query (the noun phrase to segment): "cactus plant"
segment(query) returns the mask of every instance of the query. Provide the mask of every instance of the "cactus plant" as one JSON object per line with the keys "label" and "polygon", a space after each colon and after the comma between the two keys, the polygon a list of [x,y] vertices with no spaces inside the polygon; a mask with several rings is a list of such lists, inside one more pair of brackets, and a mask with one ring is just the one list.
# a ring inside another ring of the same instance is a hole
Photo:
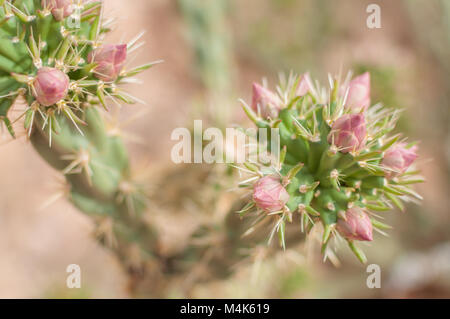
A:
{"label": "cactus plant", "polygon": [[[110,243],[124,262],[132,249],[138,248],[143,260],[155,253],[155,231],[144,222],[141,215],[146,205],[146,200],[143,187],[133,179],[126,150],[120,136],[106,126],[102,115],[108,108],[107,104],[108,98],[116,103],[136,103],[135,99],[119,86],[142,71],[151,67],[152,63],[129,69],[125,65],[126,54],[136,48],[138,37],[126,44],[115,45],[105,43],[105,36],[108,32],[111,21],[103,19],[103,5],[102,1],[8,0],[0,2],[0,120],[14,138],[17,134],[14,123],[22,119],[28,137],[34,147],[45,161],[64,174],[69,188],[69,198],[73,204],[98,222],[100,240],[106,244]],[[11,118],[11,110],[19,99],[26,100],[26,110],[16,119]]]}
{"label": "cactus plant", "polygon": [[277,128],[280,136],[279,150],[270,150],[273,154],[280,154],[278,163],[270,165],[248,161],[241,169],[249,176],[240,184],[252,197],[240,212],[241,216],[253,216],[260,223],[272,218],[273,226],[270,238],[278,232],[281,245],[285,247],[286,223],[292,222],[294,214],[299,218],[302,231],[309,232],[314,224],[323,225],[322,252],[327,256],[331,236],[343,237],[361,262],[367,261],[365,255],[357,245],[356,241],[372,241],[372,229],[381,230],[390,227],[381,222],[377,213],[391,210],[395,206],[402,210],[404,201],[420,200],[421,196],[412,189],[412,185],[424,181],[417,170],[410,168],[417,156],[415,143],[406,143],[399,133],[392,135],[400,113],[399,109],[390,109],[378,104],[370,106],[370,76],[367,72],[351,80],[351,74],[341,83],[338,77],[329,76],[329,88],[320,87],[307,73],[299,76],[292,74],[277,87],[277,94],[258,84],[253,84],[253,100],[250,106],[242,101],[244,111],[257,127],[269,129],[267,135],[273,134],[271,129]]}
{"label": "cactus plant", "polygon": [[[256,163],[246,163],[245,171],[253,176],[243,184],[252,196],[248,203],[240,212],[241,216],[254,215],[249,223],[237,223],[233,209],[243,201],[237,201],[224,220],[216,224],[201,225],[182,249],[171,255],[163,251],[156,230],[143,218],[147,203],[144,186],[134,178],[123,142],[116,129],[107,126],[103,117],[108,110],[108,102],[132,104],[138,101],[121,88],[122,83],[132,82],[132,77],[151,67],[154,62],[128,70],[126,56],[138,46],[136,38],[126,44],[109,44],[104,41],[111,21],[103,19],[103,3],[99,1],[41,0],[0,0],[0,122],[14,138],[17,134],[16,126],[22,124],[32,145],[45,161],[64,174],[68,187],[68,197],[75,206],[96,221],[98,239],[116,253],[136,286],[140,285],[147,294],[165,296],[154,275],[178,278],[192,272],[199,260],[207,260],[208,275],[213,278],[225,277],[231,273],[231,267],[247,256],[241,250],[260,244],[263,239],[260,232],[253,232],[247,242],[241,238],[265,219],[275,219],[272,235],[278,232],[282,246],[289,240],[299,241],[301,236],[286,225],[287,221],[300,219],[304,229],[310,230],[313,222],[324,224],[323,249],[326,254],[330,236],[342,234],[361,260],[366,259],[354,241],[372,239],[372,228],[386,228],[371,211],[385,211],[395,205],[403,209],[402,201],[420,197],[409,186],[422,180],[410,166],[416,157],[416,147],[401,140],[399,135],[387,136],[394,128],[399,113],[377,105],[370,107],[369,74],[341,84],[330,78],[330,87],[328,91],[313,84],[308,74],[291,77],[279,87],[277,94],[258,84],[254,84],[254,96],[251,108],[244,103],[244,110],[259,128],[279,128],[281,144],[281,161],[272,167]],[[20,99],[26,101],[26,110],[19,116],[13,119],[12,110]]]}
{"label": "cactus plant", "polygon": [[[103,3],[98,1],[30,0],[0,0],[0,125],[5,126],[12,137],[17,137],[22,125],[32,145],[43,159],[54,168],[64,174],[69,199],[79,210],[92,218],[97,227],[94,233],[102,244],[113,250],[129,276],[129,290],[133,295],[165,296],[165,289],[170,280],[191,272],[196,263],[192,263],[192,257],[201,258],[212,244],[208,242],[205,247],[193,244],[204,227],[194,234],[192,242],[188,242],[182,251],[172,254],[163,251],[161,240],[155,228],[145,217],[148,201],[144,186],[134,176],[124,144],[116,127],[107,124],[108,98],[115,104],[136,102],[134,98],[121,88],[122,83],[133,82],[132,77],[156,64],[151,63],[130,69],[125,65],[126,55],[139,46],[138,36],[127,44],[110,44],[105,42],[105,36],[110,30],[111,20],[103,18]],[[215,256],[210,266],[215,273],[230,274],[229,266],[241,257],[237,252],[241,244],[236,231],[222,243],[230,253],[226,256]],[[18,116],[16,106],[22,101],[26,102],[25,111]]]}

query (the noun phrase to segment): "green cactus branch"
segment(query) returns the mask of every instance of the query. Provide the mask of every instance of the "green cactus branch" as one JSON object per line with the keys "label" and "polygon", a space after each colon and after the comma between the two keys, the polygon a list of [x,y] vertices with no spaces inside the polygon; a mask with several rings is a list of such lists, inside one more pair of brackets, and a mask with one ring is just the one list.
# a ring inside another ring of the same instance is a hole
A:
{"label": "green cactus branch", "polygon": [[[158,255],[157,231],[143,219],[147,203],[144,187],[133,180],[128,155],[121,138],[107,130],[102,114],[102,109],[107,107],[106,101],[108,97],[117,102],[134,103],[134,99],[120,88],[120,83],[127,78],[137,74],[153,65],[149,64],[130,70],[123,69],[124,46],[105,46],[103,36],[109,30],[102,20],[102,2],[77,3],[74,8],[69,6],[73,2],[61,3],[66,7],[60,8],[52,1],[18,0],[0,2],[0,118],[12,136],[16,135],[13,123],[19,119],[10,119],[9,111],[18,97],[23,97],[28,105],[21,117],[32,145],[43,159],[54,168],[63,173],[67,182],[69,199],[80,211],[92,217],[102,231],[97,234],[100,242],[112,249],[130,273],[142,268],[142,264]],[[130,264],[130,251],[140,257]],[[127,46],[129,50],[135,45],[135,41]],[[76,25],[70,25],[70,19],[74,19]]]}

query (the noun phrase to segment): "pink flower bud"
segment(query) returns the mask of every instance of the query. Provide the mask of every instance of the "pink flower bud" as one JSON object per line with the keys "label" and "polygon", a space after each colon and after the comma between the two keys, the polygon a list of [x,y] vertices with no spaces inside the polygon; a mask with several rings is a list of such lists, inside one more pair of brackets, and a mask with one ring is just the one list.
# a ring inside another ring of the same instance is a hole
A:
{"label": "pink flower bud", "polygon": [[346,108],[353,109],[358,111],[363,108],[364,110],[370,106],[370,75],[367,71],[365,73],[356,77],[350,81],[349,85],[349,89],[346,101]]}
{"label": "pink flower bud", "polygon": [[372,241],[373,237],[372,230],[373,230],[371,221],[368,215],[359,207],[351,207],[345,214],[345,219],[339,217],[337,224],[337,229],[341,235],[347,239],[351,240],[368,241]]}
{"label": "pink flower bud", "polygon": [[340,148],[340,152],[347,153],[351,151],[357,151],[361,149],[365,146],[366,129],[366,125],[364,115],[360,114],[345,114],[336,120],[332,126],[332,129],[328,137],[328,142],[333,144]]}
{"label": "pink flower bud", "polygon": [[48,106],[52,105],[65,98],[68,92],[69,86],[69,77],[63,72],[55,68],[45,67],[41,67],[38,71],[33,83],[34,88],[33,93],[36,99],[40,104],[44,106]]}
{"label": "pink flower bud", "polygon": [[97,78],[106,82],[110,82],[116,80],[120,73],[125,63],[127,54],[127,44],[115,45],[111,44],[107,44],[102,46],[91,52],[88,56],[88,63],[96,63],[97,65],[94,71]]}
{"label": "pink flower bud", "polygon": [[386,175],[389,179],[390,178],[397,176],[405,172],[418,156],[416,153],[417,151],[417,146],[414,146],[408,149],[405,146],[407,145],[404,143],[399,143],[391,148],[386,152],[382,161],[382,165],[392,170],[387,172]]}
{"label": "pink flower bud", "polygon": [[57,21],[61,21],[62,20],[73,13],[72,1],[70,0],[42,0],[41,4],[43,8],[45,8],[49,9],[54,17]]}
{"label": "pink flower bud", "polygon": [[264,210],[271,212],[282,210],[289,199],[289,194],[280,182],[280,178],[274,175],[270,175],[262,178],[255,183],[253,193],[253,199],[256,204],[256,206]]}
{"label": "pink flower bud", "polygon": [[258,110],[263,118],[276,117],[278,113],[281,108],[282,102],[278,96],[269,90],[254,82],[253,87],[253,91],[252,108],[256,113]]}
{"label": "pink flower bud", "polygon": [[309,83],[311,83],[309,72],[305,73],[306,74],[301,75],[301,79],[298,86],[296,91],[296,95],[301,97],[305,95],[309,92],[310,88]]}

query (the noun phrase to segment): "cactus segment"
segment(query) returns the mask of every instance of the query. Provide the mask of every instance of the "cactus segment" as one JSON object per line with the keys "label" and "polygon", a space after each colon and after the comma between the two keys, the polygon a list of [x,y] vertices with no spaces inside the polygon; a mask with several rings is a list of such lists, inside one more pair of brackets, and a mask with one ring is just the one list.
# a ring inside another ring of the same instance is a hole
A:
{"label": "cactus segment", "polygon": [[[378,104],[371,107],[367,105],[370,100],[370,74],[365,74],[349,82],[341,83],[338,78],[329,77],[330,86],[326,89],[312,83],[308,73],[300,76],[292,75],[277,87],[278,96],[267,89],[255,84],[252,109],[244,107],[245,112],[256,125],[262,122],[279,128],[280,140],[280,162],[269,169],[262,164],[251,163],[255,168],[244,178],[255,182],[246,185],[249,193],[256,192],[258,182],[268,174],[275,174],[290,196],[282,211],[275,212],[260,206],[251,205],[246,208],[246,214],[253,211],[262,218],[273,218],[273,232],[284,232],[285,228],[279,226],[286,221],[285,216],[299,213],[302,231],[308,225],[320,223],[323,229],[322,252],[326,254],[326,249],[331,237],[340,236],[346,238],[351,249],[361,261],[366,261],[365,256],[357,246],[354,240],[372,240],[372,236],[365,236],[339,231],[338,223],[354,232],[371,232],[373,227],[384,225],[373,212],[382,212],[390,210],[395,206],[404,209],[403,202],[421,198],[412,189],[413,184],[424,180],[408,167],[416,157],[416,146],[406,146],[400,140],[400,135],[390,135],[399,117],[399,110],[389,109]],[[350,217],[354,215],[373,222],[361,224],[361,219]],[[358,210],[358,214],[345,214],[353,208]],[[275,101],[282,101],[278,109],[273,107]],[[271,106],[271,113],[263,109]],[[284,239],[279,245],[285,246]],[[390,154],[389,162],[385,154]],[[285,238],[285,234],[280,234],[280,238]],[[351,105],[346,102],[351,98]],[[274,195],[268,194],[268,198]]]}
{"label": "cactus segment", "polygon": [[[105,125],[103,115],[108,108],[109,99],[118,104],[122,103],[131,104],[139,101],[121,89],[121,84],[127,82],[130,78],[151,67],[154,63],[128,69],[124,65],[126,54],[139,45],[137,37],[128,44],[114,45],[105,43],[105,36],[108,32],[111,21],[103,19],[103,2],[99,1],[5,0],[0,4],[0,120],[14,138],[17,134],[14,123],[21,119],[31,143],[43,159],[64,175],[70,190],[69,197],[72,203],[83,212],[99,220],[104,219],[113,220],[113,235],[119,238],[119,250],[131,243],[139,243],[141,250],[151,254],[155,246],[155,231],[141,219],[146,205],[146,198],[143,186],[133,180],[127,152],[120,136],[111,133]],[[12,119],[10,111],[19,97],[27,103],[26,108],[19,118]],[[107,78],[102,73],[112,69]],[[118,253],[124,256],[126,252],[122,250]]]}

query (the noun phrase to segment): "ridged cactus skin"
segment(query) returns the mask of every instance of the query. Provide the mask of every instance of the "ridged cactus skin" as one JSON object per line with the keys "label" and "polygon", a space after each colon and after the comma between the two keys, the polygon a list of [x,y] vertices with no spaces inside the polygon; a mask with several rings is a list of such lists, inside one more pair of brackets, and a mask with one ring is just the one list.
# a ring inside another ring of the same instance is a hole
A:
{"label": "ridged cactus skin", "polygon": [[[79,25],[75,16],[66,15],[52,7],[53,1],[29,0],[0,1],[0,120],[12,136],[17,136],[12,123],[22,119],[32,145],[49,164],[64,174],[68,184],[70,200],[83,212],[95,217],[98,222],[113,221],[109,230],[101,236],[118,239],[118,247],[124,257],[128,248],[120,245],[136,244],[146,255],[154,249],[155,233],[140,217],[146,205],[143,186],[133,181],[126,149],[119,134],[106,126],[102,114],[108,110],[107,102],[133,104],[136,100],[120,88],[120,84],[125,82],[131,77],[153,65],[149,64],[132,69],[122,68],[127,49],[132,50],[137,38],[126,45],[117,46],[120,52],[112,52],[110,60],[100,61],[94,58],[97,49],[105,46],[104,35],[109,31],[108,20],[103,19],[103,3],[99,1],[59,1],[65,5],[73,5],[67,13],[79,14]],[[10,110],[19,97],[27,102],[25,113],[12,120]],[[109,82],[102,81],[105,77],[97,71],[100,66],[102,70],[112,70],[108,75]],[[66,89],[65,77],[69,81]]]}
{"label": "ridged cactus skin", "polygon": [[[370,106],[370,75],[366,73],[350,81],[350,74],[343,83],[329,75],[329,87],[321,87],[306,74],[298,76],[292,75],[277,87],[277,93],[257,84],[253,85],[253,102],[250,106],[243,102],[244,111],[258,128],[267,128],[270,139],[271,128],[278,128],[280,139],[279,160],[276,164],[264,165],[257,162],[246,162],[242,169],[247,175],[240,186],[247,188],[252,198],[240,212],[241,216],[251,216],[258,219],[253,228],[270,218],[273,223],[271,238],[278,233],[281,246],[285,247],[286,223],[300,219],[298,230],[309,232],[316,222],[323,225],[322,252],[327,256],[327,246],[332,236],[344,237],[362,263],[367,259],[355,242],[372,240],[372,230],[391,228],[381,222],[378,214],[390,210],[395,206],[403,210],[403,202],[422,198],[410,186],[423,181],[416,171],[409,167],[417,156],[415,143],[407,144],[399,134],[392,135],[400,110],[384,108],[381,104]],[[277,185],[263,188],[261,181],[269,177],[276,180]],[[282,209],[271,209],[279,206],[280,201],[286,203]],[[288,199],[279,187],[284,187],[288,194]],[[397,148],[403,151],[391,152]],[[384,160],[387,153],[390,158]]]}

